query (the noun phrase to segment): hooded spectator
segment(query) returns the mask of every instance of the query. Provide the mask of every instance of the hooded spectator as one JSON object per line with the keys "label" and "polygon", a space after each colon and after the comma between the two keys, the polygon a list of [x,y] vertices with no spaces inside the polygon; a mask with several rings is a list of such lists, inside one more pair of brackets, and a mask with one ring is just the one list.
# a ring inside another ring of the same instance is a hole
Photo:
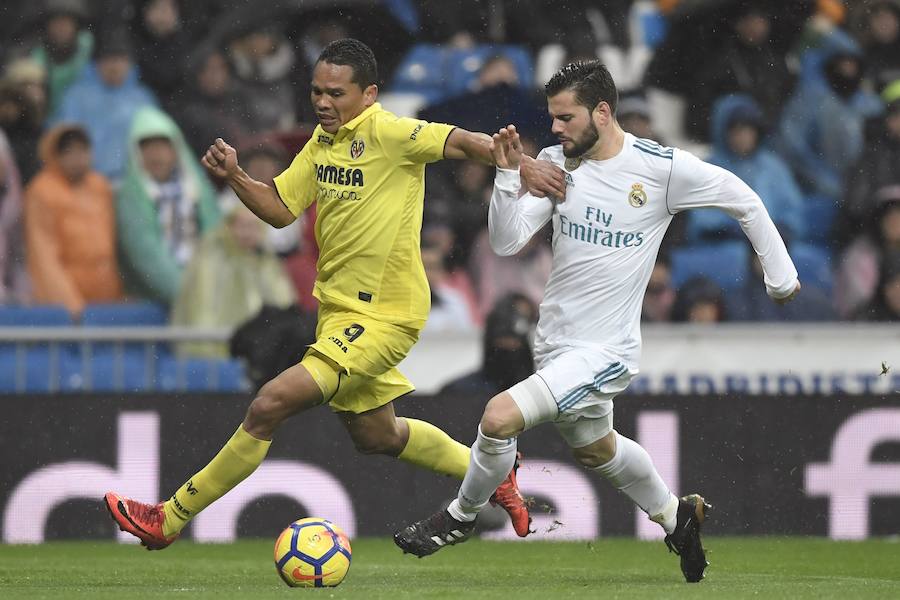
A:
{"label": "hooded spectator", "polygon": [[79,318],[86,304],[94,302],[118,302],[124,299],[116,252],[116,227],[112,191],[106,179],[91,168],[91,143],[85,130],[78,125],[62,124],[51,129],[41,140],[41,156],[45,165],[26,188],[25,217],[28,265],[35,302],[64,305],[75,319]]}
{"label": "hooded spectator", "polygon": [[535,371],[531,343],[538,316],[537,305],[521,294],[510,294],[500,299],[488,314],[482,339],[483,343],[482,365],[480,369],[447,384],[440,393],[454,394],[468,398],[474,397],[486,399],[504,390],[525,379]]}
{"label": "hooded spectator", "polygon": [[126,175],[117,196],[117,217],[119,225],[123,273],[127,289],[136,296],[170,306],[178,295],[184,269],[190,260],[202,235],[219,221],[220,216],[213,189],[174,121],[159,109],[146,107],[136,113],[128,135],[129,154]]}
{"label": "hooded spectator", "polygon": [[797,88],[785,107],[780,124],[779,149],[794,171],[804,192],[817,195],[829,202],[836,202],[840,200],[848,173],[861,157],[864,147],[864,124],[867,119],[879,114],[882,109],[879,99],[861,88],[864,66],[863,55],[858,45],[841,30],[834,30],[824,39],[820,48],[807,51],[802,57],[802,71]]}
{"label": "hooded spectator", "polygon": [[[805,232],[803,197],[791,171],[778,155],[762,146],[762,141],[765,135],[764,115],[752,97],[742,94],[721,97],[715,104],[711,126],[712,153],[708,159],[710,163],[731,171],[751,187],[761,198],[773,221],[786,236],[792,239],[800,239]],[[687,215],[687,238],[692,241],[713,238],[729,238],[744,239],[739,223],[719,209],[697,209]]]}
{"label": "hooded spectator", "polygon": [[[235,327],[249,320],[267,305],[285,309],[294,303],[295,297],[292,284],[277,256],[266,244],[266,225],[237,199],[231,199],[226,207],[224,220],[203,237],[186,268],[181,286],[172,310],[172,324],[196,327]],[[228,357],[227,343],[199,343],[183,344],[180,351],[195,356]]]}

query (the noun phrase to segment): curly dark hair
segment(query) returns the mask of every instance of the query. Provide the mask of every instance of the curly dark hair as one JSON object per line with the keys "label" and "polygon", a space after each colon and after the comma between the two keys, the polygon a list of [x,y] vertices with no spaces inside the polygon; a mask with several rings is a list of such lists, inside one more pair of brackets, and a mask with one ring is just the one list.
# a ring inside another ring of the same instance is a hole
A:
{"label": "curly dark hair", "polygon": [[345,38],[330,42],[322,51],[318,58],[317,62],[326,62],[331,64],[351,66],[353,73],[352,82],[357,84],[363,89],[377,82],[378,75],[376,58],[372,50],[365,44],[357,39]]}
{"label": "curly dark hair", "polygon": [[554,96],[565,90],[573,90],[578,103],[592,111],[601,102],[605,102],[609,105],[611,113],[615,114],[618,102],[618,92],[611,75],[605,65],[600,60],[588,60],[570,63],[563,67],[552,76],[545,86],[545,92],[548,97]]}

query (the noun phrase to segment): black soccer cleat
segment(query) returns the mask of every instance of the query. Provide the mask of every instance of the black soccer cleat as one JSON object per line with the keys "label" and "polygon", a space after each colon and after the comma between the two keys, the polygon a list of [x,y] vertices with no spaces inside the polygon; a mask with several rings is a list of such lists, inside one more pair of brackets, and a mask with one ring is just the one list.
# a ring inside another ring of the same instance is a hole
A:
{"label": "black soccer cleat", "polygon": [[675,531],[665,537],[665,542],[670,551],[679,555],[681,570],[687,582],[693,583],[701,581],[704,577],[705,568],[709,565],[701,540],[700,530],[708,512],[712,507],[697,493],[680,498],[676,516],[677,521]]}
{"label": "black soccer cleat", "polygon": [[405,553],[409,553],[421,558],[433,554],[445,546],[454,545],[466,541],[471,535],[475,527],[475,521],[467,522],[461,522],[452,517],[447,510],[442,510],[423,520],[414,523],[395,533],[393,537],[395,544]]}

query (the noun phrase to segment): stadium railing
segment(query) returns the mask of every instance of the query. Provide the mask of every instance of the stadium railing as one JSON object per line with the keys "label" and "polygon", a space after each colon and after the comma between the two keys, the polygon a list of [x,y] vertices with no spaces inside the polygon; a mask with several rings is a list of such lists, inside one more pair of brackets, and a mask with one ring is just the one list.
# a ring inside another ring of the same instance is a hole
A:
{"label": "stadium railing", "polygon": [[127,393],[161,391],[183,392],[244,391],[249,389],[241,362],[233,359],[182,357],[175,349],[176,344],[184,342],[227,342],[232,330],[225,328],[207,329],[193,328],[136,326],[132,327],[86,326],[75,327],[41,326],[0,326],[0,393],[115,391]]}

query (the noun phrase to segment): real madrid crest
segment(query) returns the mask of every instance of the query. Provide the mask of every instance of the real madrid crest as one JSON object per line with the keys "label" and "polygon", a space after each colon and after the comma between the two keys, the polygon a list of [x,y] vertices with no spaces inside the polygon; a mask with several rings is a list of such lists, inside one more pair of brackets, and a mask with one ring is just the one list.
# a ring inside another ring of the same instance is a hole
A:
{"label": "real madrid crest", "polygon": [[640,208],[646,204],[648,200],[647,194],[643,189],[643,185],[640,183],[634,183],[631,190],[628,195],[628,198],[630,205],[636,208]]}
{"label": "real madrid crest", "polygon": [[350,149],[350,155],[353,160],[358,159],[364,152],[365,148],[365,144],[362,138],[356,138],[351,142]]}
{"label": "real madrid crest", "polygon": [[582,161],[581,157],[572,157],[570,158],[566,158],[565,163],[564,161],[564,166],[567,171],[572,171],[576,169],[580,166]]}

